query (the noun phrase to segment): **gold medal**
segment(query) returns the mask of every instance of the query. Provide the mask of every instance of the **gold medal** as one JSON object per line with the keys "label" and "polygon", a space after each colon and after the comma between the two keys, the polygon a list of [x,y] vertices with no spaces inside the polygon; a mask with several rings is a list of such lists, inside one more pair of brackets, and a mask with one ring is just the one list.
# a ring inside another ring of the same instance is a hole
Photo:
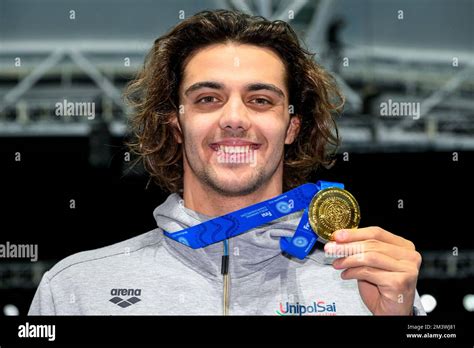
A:
{"label": "gold medal", "polygon": [[314,232],[325,242],[330,240],[334,231],[341,229],[349,229],[358,227],[360,220],[360,211],[359,206],[355,198],[346,190],[335,187],[331,187],[320,191],[311,200],[308,211],[309,221]]}

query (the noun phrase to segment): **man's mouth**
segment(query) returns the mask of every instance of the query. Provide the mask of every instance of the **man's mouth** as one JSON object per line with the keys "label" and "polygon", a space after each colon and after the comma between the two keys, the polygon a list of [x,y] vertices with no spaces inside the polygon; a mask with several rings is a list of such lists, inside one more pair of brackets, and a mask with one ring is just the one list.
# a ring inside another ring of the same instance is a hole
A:
{"label": "man's mouth", "polygon": [[241,141],[226,141],[224,142],[213,143],[209,145],[214,151],[226,154],[240,154],[240,153],[244,154],[250,151],[258,150],[261,146],[261,144]]}
{"label": "man's mouth", "polygon": [[216,145],[212,144],[211,147],[214,151],[227,154],[232,154],[247,153],[250,151],[256,150],[261,146],[258,144],[249,145],[243,146],[234,146]]}
{"label": "man's mouth", "polygon": [[257,151],[261,146],[261,144],[241,140],[237,139],[226,139],[226,140],[210,144],[211,149],[214,151],[217,157],[217,162],[223,164],[229,164],[233,166],[237,165],[246,164],[250,164],[250,166],[255,166],[257,158]]}

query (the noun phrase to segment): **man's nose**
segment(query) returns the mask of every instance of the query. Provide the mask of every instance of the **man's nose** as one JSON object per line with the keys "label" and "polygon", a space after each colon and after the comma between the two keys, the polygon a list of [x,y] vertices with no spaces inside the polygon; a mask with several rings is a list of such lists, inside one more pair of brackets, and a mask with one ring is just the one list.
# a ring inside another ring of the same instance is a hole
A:
{"label": "man's nose", "polygon": [[243,100],[238,95],[229,99],[225,106],[222,110],[222,114],[219,121],[219,124],[222,130],[223,129],[241,130],[246,131],[250,126],[250,120],[247,108]]}

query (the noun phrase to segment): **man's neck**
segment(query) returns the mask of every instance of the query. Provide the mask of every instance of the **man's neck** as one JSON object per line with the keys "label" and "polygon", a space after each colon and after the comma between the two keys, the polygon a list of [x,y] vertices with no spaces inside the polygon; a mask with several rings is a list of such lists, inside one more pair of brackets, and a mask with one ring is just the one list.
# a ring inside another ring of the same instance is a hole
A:
{"label": "man's neck", "polygon": [[274,197],[282,193],[282,186],[281,181],[271,181],[254,192],[247,195],[239,196],[226,196],[221,194],[202,185],[191,185],[187,186],[185,183],[183,194],[184,203],[185,207],[205,215],[213,217],[220,216],[269,199]]}

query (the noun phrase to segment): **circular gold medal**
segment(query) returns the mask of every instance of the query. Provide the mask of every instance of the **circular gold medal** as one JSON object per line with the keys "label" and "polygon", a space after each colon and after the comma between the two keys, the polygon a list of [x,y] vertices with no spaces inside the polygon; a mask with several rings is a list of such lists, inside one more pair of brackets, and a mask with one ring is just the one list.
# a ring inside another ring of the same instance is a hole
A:
{"label": "circular gold medal", "polygon": [[359,206],[355,198],[346,190],[335,187],[331,187],[320,191],[311,200],[308,211],[309,221],[314,232],[325,242],[330,240],[334,231],[341,229],[349,229],[358,227],[360,220],[360,211]]}

